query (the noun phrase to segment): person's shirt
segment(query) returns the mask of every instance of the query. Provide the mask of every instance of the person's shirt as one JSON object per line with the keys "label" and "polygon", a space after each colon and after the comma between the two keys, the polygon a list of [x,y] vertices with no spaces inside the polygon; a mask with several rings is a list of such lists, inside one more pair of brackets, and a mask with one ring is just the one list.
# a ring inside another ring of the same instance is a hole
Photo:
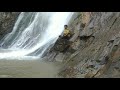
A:
{"label": "person's shirt", "polygon": [[69,34],[70,34],[70,30],[67,28],[68,29],[64,29],[63,35],[66,36]]}

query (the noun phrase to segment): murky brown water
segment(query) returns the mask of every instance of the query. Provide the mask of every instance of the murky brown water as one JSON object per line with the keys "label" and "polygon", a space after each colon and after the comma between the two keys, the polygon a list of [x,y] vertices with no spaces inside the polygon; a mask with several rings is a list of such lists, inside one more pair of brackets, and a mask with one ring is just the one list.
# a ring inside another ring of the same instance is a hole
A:
{"label": "murky brown water", "polygon": [[59,66],[58,66],[55,64],[51,62],[44,62],[36,60],[34,62],[33,60],[29,61],[25,61],[19,60],[21,61],[17,60],[9,60],[11,61],[7,60],[0,60],[0,78],[57,78],[57,74],[59,71]]}

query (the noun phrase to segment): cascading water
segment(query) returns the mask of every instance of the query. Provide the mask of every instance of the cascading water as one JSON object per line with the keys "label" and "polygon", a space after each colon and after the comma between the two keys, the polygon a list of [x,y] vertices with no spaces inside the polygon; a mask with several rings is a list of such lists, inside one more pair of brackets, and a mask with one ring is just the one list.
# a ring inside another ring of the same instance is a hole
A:
{"label": "cascading water", "polygon": [[55,43],[55,42],[58,38],[58,37],[63,31],[64,25],[67,24],[73,14],[73,12],[22,12],[19,16],[17,21],[16,22],[12,32],[6,35],[1,41],[0,46],[1,46],[0,59],[11,58],[16,58],[18,59],[23,57],[26,56],[30,55],[36,57],[41,57],[45,50],[46,51],[50,45]]}

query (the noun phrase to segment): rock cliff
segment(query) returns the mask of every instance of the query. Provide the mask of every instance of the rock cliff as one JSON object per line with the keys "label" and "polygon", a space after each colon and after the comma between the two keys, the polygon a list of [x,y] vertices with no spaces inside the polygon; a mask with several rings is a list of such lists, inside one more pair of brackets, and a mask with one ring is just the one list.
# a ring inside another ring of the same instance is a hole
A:
{"label": "rock cliff", "polygon": [[79,12],[81,13],[77,14],[77,17],[72,20],[69,25],[70,29],[73,30],[75,34],[74,35],[71,39],[72,42],[73,40],[73,45],[72,43],[71,48],[75,50],[74,52],[67,51],[67,52],[63,54],[63,53],[53,51],[52,53],[48,55],[48,60],[51,61],[56,61],[61,62],[63,66],[62,67],[60,73],[59,71],[59,76],[61,77],[72,78],[70,77],[79,78],[90,78],[105,77],[109,76],[110,77],[114,77],[116,76],[111,74],[114,72],[118,73],[116,74],[117,78],[120,71],[119,65],[120,57],[120,14],[119,12]]}

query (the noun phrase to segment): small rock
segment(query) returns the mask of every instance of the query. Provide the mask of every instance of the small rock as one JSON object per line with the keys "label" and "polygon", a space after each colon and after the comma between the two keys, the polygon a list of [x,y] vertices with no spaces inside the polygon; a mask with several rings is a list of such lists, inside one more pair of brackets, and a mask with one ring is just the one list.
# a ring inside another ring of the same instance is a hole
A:
{"label": "small rock", "polygon": [[59,62],[63,62],[64,56],[64,54],[63,53],[59,53],[55,58],[55,60]]}

